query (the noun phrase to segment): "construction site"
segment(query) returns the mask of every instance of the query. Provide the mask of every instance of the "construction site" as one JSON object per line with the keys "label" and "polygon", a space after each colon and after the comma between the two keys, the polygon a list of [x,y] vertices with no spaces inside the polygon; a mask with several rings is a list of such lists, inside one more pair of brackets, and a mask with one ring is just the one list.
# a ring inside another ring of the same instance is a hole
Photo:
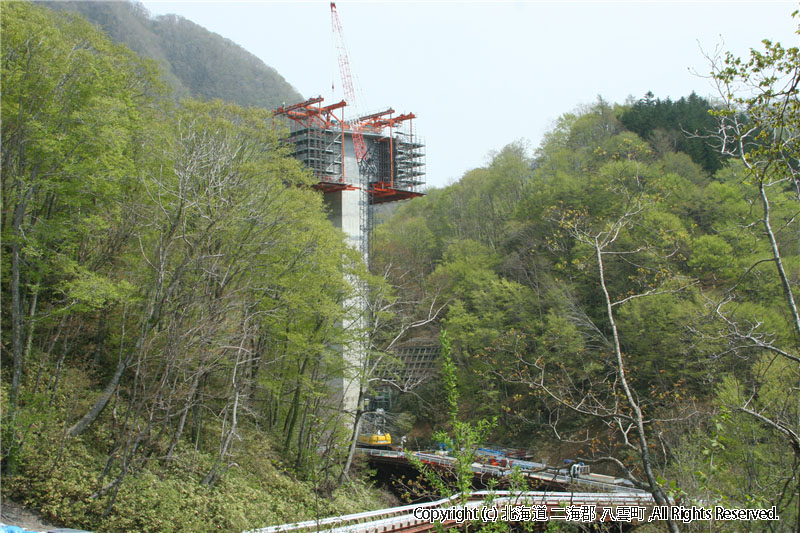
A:
{"label": "construction site", "polygon": [[[320,96],[294,104],[281,106],[273,111],[275,119],[284,122],[289,130],[288,139],[295,157],[311,171],[317,180],[315,187],[323,193],[329,219],[334,226],[342,230],[351,246],[359,251],[368,266],[374,205],[420,197],[425,181],[425,146],[413,130],[414,113],[396,114],[393,108],[362,114],[353,111],[353,117],[345,118],[346,109],[357,110],[355,89],[342,27],[336,6],[332,1],[330,5],[333,34],[335,38],[344,99],[336,103],[323,106],[324,98]],[[332,386],[340,391],[341,409],[353,413],[357,410],[360,384],[354,377],[366,358],[366,346],[351,346],[341,348],[345,364],[354,370]],[[355,296],[343,305],[357,311],[351,324],[343,324],[345,328],[367,329],[367,305],[363,291],[357,291]]]}
{"label": "construction site", "polygon": [[368,189],[373,204],[418,197],[420,188],[424,183],[424,144],[414,135],[413,126],[414,113],[396,115],[392,108],[347,120],[343,118],[346,100],[323,107],[323,97],[317,97],[296,104],[277,108],[275,114],[289,119],[290,137],[294,147],[294,156],[305,164],[319,180],[319,188],[325,193],[357,187]]}
{"label": "construction site", "polygon": [[396,115],[392,108],[347,120],[342,118],[347,104],[345,100],[324,107],[322,96],[276,109],[274,115],[286,118],[290,130],[289,139],[293,147],[293,156],[311,170],[318,181],[315,187],[323,192],[334,224],[343,229],[361,250],[367,253],[372,205],[408,199],[422,195],[425,172],[425,155],[423,142],[414,134],[413,125],[414,113]]}
{"label": "construction site", "polygon": [[[332,222],[346,233],[352,244],[360,249],[368,265],[369,238],[371,223],[371,205],[409,199],[421,195],[425,173],[424,143],[415,136],[413,128],[414,113],[395,115],[394,109],[389,108],[378,112],[360,113],[349,55],[340,18],[335,3],[330,3],[332,26],[344,99],[336,103],[322,106],[324,100],[321,96],[287,106],[282,106],[274,110],[275,118],[286,118],[290,131],[289,139],[293,146],[294,156],[313,172],[318,181],[316,187],[324,193]],[[353,116],[345,119],[344,114],[348,107]]]}
{"label": "construction site", "polygon": [[[365,262],[369,264],[370,237],[373,217],[372,210],[374,205],[411,199],[422,195],[425,173],[425,158],[424,143],[415,135],[413,125],[414,113],[396,114],[392,108],[346,120],[343,116],[348,104],[345,100],[326,106],[321,96],[274,110],[275,118],[284,118],[289,130],[288,139],[292,147],[294,157],[303,163],[314,175],[317,181],[314,186],[323,193],[330,221],[345,233],[349,244],[360,251]],[[342,391],[343,406],[345,410],[355,410],[358,394],[358,384],[345,377],[343,382],[334,386]],[[359,365],[365,356],[365,348],[352,347],[342,351],[346,361],[352,365]],[[366,311],[366,302],[352,301],[347,304]],[[365,320],[365,313],[361,312],[359,320]],[[365,323],[344,325],[360,327]]]}

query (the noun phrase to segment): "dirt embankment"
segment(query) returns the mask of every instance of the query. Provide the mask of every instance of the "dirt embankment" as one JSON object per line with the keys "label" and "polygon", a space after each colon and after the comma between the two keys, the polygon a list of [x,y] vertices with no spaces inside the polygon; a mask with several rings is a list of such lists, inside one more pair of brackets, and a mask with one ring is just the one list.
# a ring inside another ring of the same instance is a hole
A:
{"label": "dirt embankment", "polygon": [[41,532],[56,527],[45,521],[36,513],[15,502],[11,501],[7,499],[3,499],[0,503],[0,523],[7,525],[14,525],[27,530]]}

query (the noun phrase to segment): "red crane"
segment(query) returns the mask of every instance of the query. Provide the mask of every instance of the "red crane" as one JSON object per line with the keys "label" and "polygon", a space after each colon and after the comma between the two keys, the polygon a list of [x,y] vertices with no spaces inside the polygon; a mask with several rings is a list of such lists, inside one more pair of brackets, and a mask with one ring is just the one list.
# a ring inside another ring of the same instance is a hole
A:
{"label": "red crane", "polygon": [[[342,81],[345,99],[348,105],[356,109],[356,98],[350,65],[349,56],[344,38],[343,28],[334,1],[330,3],[331,10],[332,26],[338,57],[339,68]],[[361,131],[361,124],[359,120],[353,120],[350,124],[357,162],[362,163],[367,157],[367,149]]]}

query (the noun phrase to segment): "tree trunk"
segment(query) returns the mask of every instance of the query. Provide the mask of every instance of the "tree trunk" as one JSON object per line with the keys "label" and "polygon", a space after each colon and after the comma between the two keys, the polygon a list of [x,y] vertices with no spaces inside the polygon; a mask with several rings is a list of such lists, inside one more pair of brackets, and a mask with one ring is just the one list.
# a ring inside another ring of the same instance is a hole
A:
{"label": "tree trunk", "polygon": [[[639,450],[643,468],[652,494],[658,505],[669,505],[669,501],[658,483],[653,471],[643,420],[641,408],[633,396],[628,383],[624,366],[619,337],[611,300],[605,280],[602,246],[595,238],[594,246],[598,263],[600,282],[605,301],[607,316],[612,330],[617,371],[627,402],[634,415],[634,422],[639,443]],[[669,529],[673,533],[678,533],[679,529],[674,521],[668,520],[667,524]]]}
{"label": "tree trunk", "polygon": [[195,376],[187,400],[186,404],[181,414],[180,420],[165,458],[166,460],[170,460],[183,432],[188,414],[193,405],[201,374],[198,372]]}
{"label": "tree trunk", "polygon": [[67,316],[64,314],[54,335],[52,331],[47,335],[50,339],[48,348],[46,353],[42,356],[32,392],[35,395],[38,391],[42,371],[46,362],[50,357],[64,328]]}
{"label": "tree trunk", "polygon": [[[349,474],[356,448],[360,431],[361,420],[363,415],[363,412],[360,408],[356,410],[355,419],[351,436],[347,459],[338,480],[338,486],[340,487],[343,485]],[[363,400],[359,396],[359,406]]]}
{"label": "tree trunk", "polygon": [[120,346],[120,354],[118,364],[114,374],[101,395],[89,411],[74,425],[68,431],[69,436],[74,437],[79,435],[86,430],[89,426],[99,415],[103,410],[112,396],[118,385],[123,373],[131,359],[131,355],[123,356],[122,352],[124,344],[125,332],[125,321],[127,308],[124,308],[123,313]]}
{"label": "tree trunk", "polygon": [[119,360],[115,373],[103,391],[103,392],[89,411],[74,425],[68,431],[69,436],[74,437],[79,435],[84,432],[103,410],[112,396],[118,385],[121,377],[129,362],[130,357],[124,357]]}
{"label": "tree trunk", "polygon": [[295,463],[295,470],[299,471],[301,467],[305,449],[304,445],[304,441],[306,434],[306,423],[310,405],[308,401],[306,401],[300,426],[298,433],[297,444],[298,448]]}
{"label": "tree trunk", "polygon": [[23,362],[29,359],[31,354],[34,330],[34,319],[36,311],[38,299],[38,285],[35,291],[34,289],[32,300],[29,307],[29,312],[27,332],[27,338],[25,344],[25,348],[23,356]]}
{"label": "tree trunk", "polygon": [[15,418],[24,361],[23,342],[24,327],[22,313],[21,276],[21,243],[16,240],[22,238],[21,229],[25,208],[25,202],[23,198],[15,210],[13,222],[13,232],[15,240],[11,247],[11,277],[10,284],[12,300],[11,304],[12,318],[12,344],[13,362],[12,385],[9,398],[9,407],[7,415],[13,424]]}
{"label": "tree trunk", "polygon": [[217,460],[205,477],[201,481],[201,485],[213,485],[219,477],[219,468],[228,452],[233,437],[236,431],[238,419],[237,418],[238,414],[239,392],[237,389],[234,394],[234,402],[232,407],[231,426],[228,432],[224,437]]}
{"label": "tree trunk", "polygon": [[797,341],[800,342],[800,317],[789,278],[784,268],[782,258],[774,232],[771,226],[770,204],[764,187],[763,178],[759,178],[759,191],[762,202],[763,212],[763,222],[767,236],[770,242],[771,249],[786,300],[790,310],[791,320]]}
{"label": "tree trunk", "polygon": [[309,359],[307,355],[306,357],[301,365],[296,382],[296,386],[293,397],[292,404],[290,408],[290,412],[287,416],[287,424],[285,424],[285,433],[284,450],[288,450],[290,445],[292,435],[294,431],[299,413],[301,392],[302,390],[302,377],[304,373]]}

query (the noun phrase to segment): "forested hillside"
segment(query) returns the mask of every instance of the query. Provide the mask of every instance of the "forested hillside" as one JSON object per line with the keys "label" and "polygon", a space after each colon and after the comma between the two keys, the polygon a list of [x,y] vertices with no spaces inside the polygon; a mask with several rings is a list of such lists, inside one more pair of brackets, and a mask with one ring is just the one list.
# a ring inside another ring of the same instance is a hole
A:
{"label": "forested hillside", "polygon": [[[552,464],[575,458],[651,492],[657,502],[779,509],[780,522],[667,524],[671,531],[797,530],[800,497],[800,287],[800,52],[766,41],[747,59],[721,55],[709,67],[719,92],[712,100],[693,94],[675,100],[651,94],[625,105],[599,100],[562,116],[537,148],[511,143],[454,184],[384,213],[373,234],[370,271],[328,220],[310,174],[292,157],[268,111],[208,98],[215,96],[266,107],[287,98],[281,87],[250,87],[263,101],[245,101],[221,84],[194,85],[229,55],[182,64],[188,50],[219,40],[178,18],[150,20],[134,3],[71,5],[91,13],[115,39],[133,42],[142,57],[79,17],[24,1],[2,4],[2,262],[0,270],[2,317],[2,497],[19,500],[59,524],[101,531],[235,531],[385,506],[352,459],[354,413],[346,413],[330,384],[351,377],[365,399],[387,384],[407,392],[416,384],[391,379],[399,364],[389,348],[412,337],[432,338],[445,328],[443,375],[401,396],[389,417],[393,435],[409,435],[408,444],[432,444],[435,430],[473,433],[452,443],[491,444],[525,447]],[[369,351],[360,368],[347,367],[339,351],[350,344]],[[369,321],[359,318],[355,297],[368,302]]]}
{"label": "forested hillside", "polygon": [[[352,281],[367,276],[357,253],[346,247],[342,234],[328,223],[320,195],[309,187],[310,176],[288,153],[267,111],[223,102],[173,101],[154,64],[113,43],[86,21],[21,1],[2,5],[2,493],[40,510],[53,522],[100,531],[235,531],[377,505],[374,497],[339,476],[346,451],[343,414],[328,392],[328,383],[346,371],[335,347],[359,341],[364,332],[343,327],[352,311],[341,305],[354,291]],[[322,446],[332,450],[321,457],[316,453]]]}
{"label": "forested hillside", "polygon": [[254,106],[273,109],[287,102],[301,101],[302,97],[278,72],[238,45],[182,17],[174,15],[152,17],[142,5],[133,1],[58,1],[36,2],[52,9],[79,14],[100,27],[116,42],[124,44],[142,56],[158,61],[163,75],[178,97],[188,96],[205,99],[219,98],[243,106]]}
{"label": "forested hillside", "polygon": [[[629,478],[665,503],[670,496],[684,502],[721,502],[734,507],[778,507],[783,520],[778,530],[792,530],[797,522],[798,371],[800,332],[796,303],[800,273],[800,184],[796,174],[800,109],[796,87],[800,72],[797,50],[771,45],[754,62],[720,61],[716,75],[723,91],[716,107],[695,94],[674,101],[647,96],[628,106],[601,101],[564,115],[533,154],[522,144],[511,144],[495,154],[487,166],[467,172],[459,182],[405,205],[376,230],[373,269],[384,272],[409,300],[420,301],[419,314],[436,302],[447,302],[441,322],[450,335],[460,374],[462,418],[498,418],[492,441],[536,450],[538,460],[580,459],[599,471]],[[422,399],[407,403],[420,421],[434,419],[433,427],[446,425],[439,388],[431,386]],[[758,91],[747,99],[725,92],[726,84],[744,83]],[[752,522],[743,531],[776,527]],[[783,74],[772,80],[770,67],[777,65]]]}

